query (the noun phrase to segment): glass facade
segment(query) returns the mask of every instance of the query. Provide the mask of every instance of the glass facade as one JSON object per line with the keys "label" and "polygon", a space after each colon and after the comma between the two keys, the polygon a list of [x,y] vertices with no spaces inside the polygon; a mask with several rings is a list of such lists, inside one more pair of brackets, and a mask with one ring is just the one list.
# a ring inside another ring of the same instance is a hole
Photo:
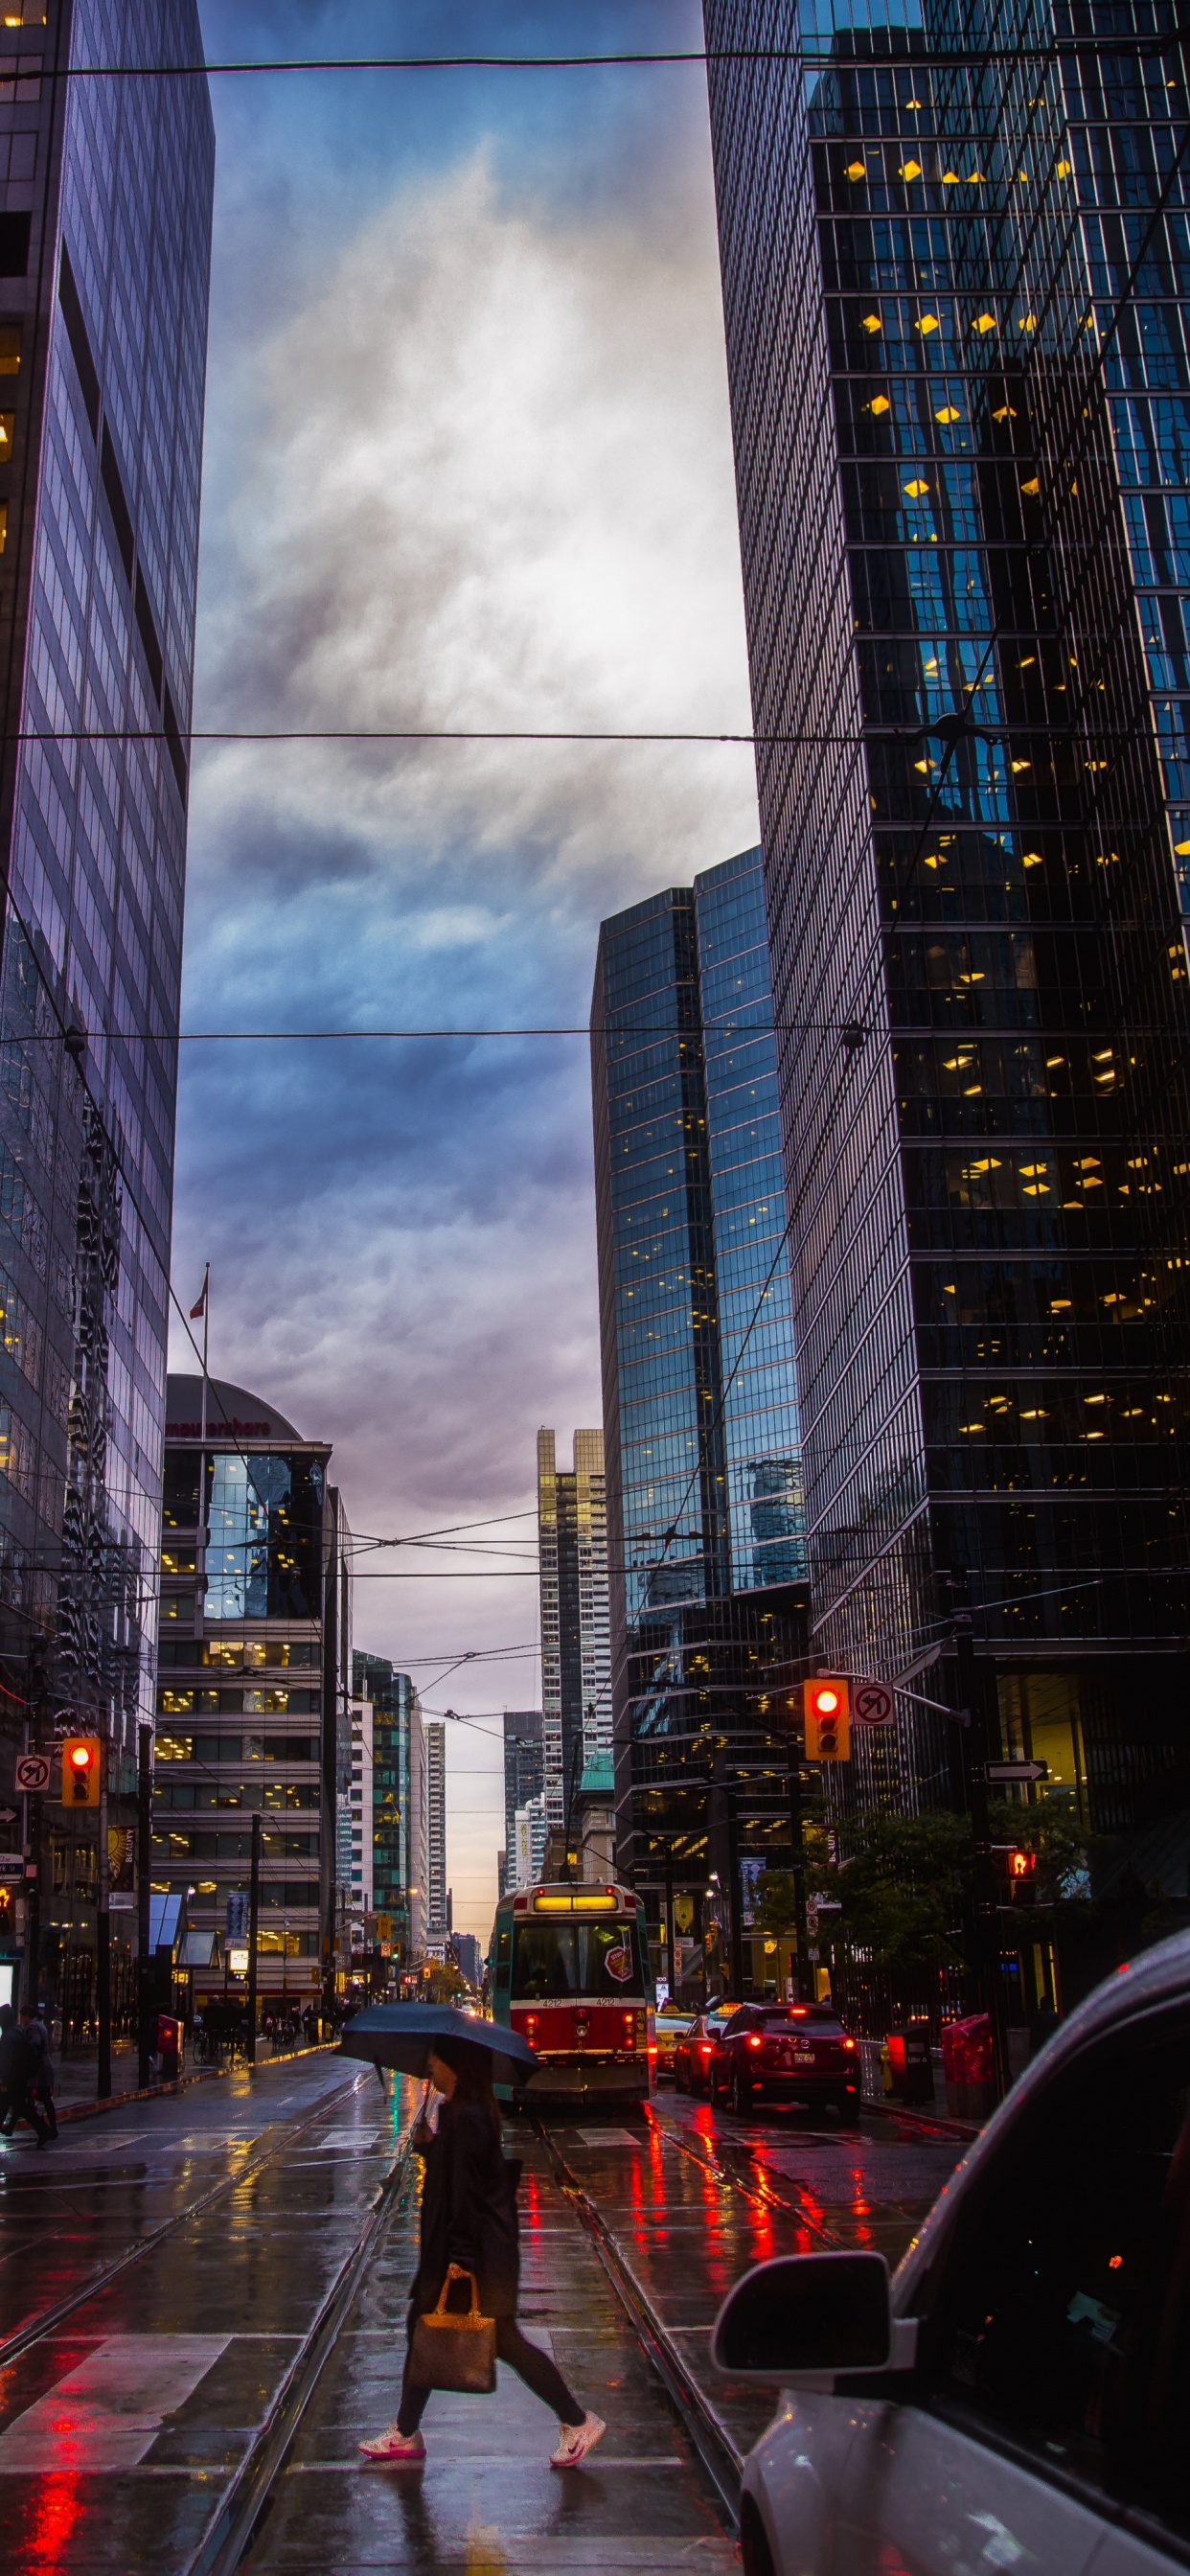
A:
{"label": "glass facade", "polygon": [[[205,1444],[201,1436],[202,1380],[170,1376],[163,1485],[160,1626],[152,1848],[154,1887],[188,1892],[186,1956],[195,2004],[225,1991],[227,1899],[248,1888],[253,1813],[262,1815],[258,1980],[260,1993],[312,1997],[350,1958],[351,1680],[349,1534],[340,1496],[328,1479],[328,1445],[304,1442],[291,1423],[239,1388],[208,1380]],[[337,1859],[337,1827],[349,1819],[346,1869]],[[241,1447],[241,1421],[254,1441],[250,1453]]]}
{"label": "glass facade", "polygon": [[557,1469],[555,1432],[541,1428],[537,1436],[538,1528],[543,1710],[541,1719],[546,1830],[563,1833],[584,1760],[611,1741],[606,1505],[603,1436],[597,1429],[575,1429],[572,1470]]}
{"label": "glass facade", "polygon": [[542,1797],[544,1780],[543,1712],[505,1710],[503,1719],[505,1842],[500,1894],[519,1884],[517,1869],[517,1812],[532,1799]]}
{"label": "glass facade", "polygon": [[[392,1918],[392,1958],[395,1965],[408,1965],[412,1952],[411,1892],[415,1884],[414,1783],[420,1769],[414,1755],[421,1728],[420,1702],[412,1681],[384,1658],[353,1651],[353,1699],[370,1707],[370,1727],[361,1731],[370,1742],[370,1758],[361,1762],[358,1811],[353,1779],[353,1818],[358,1812],[360,1845],[370,1835],[371,1910]],[[352,1885],[363,1884],[365,1873],[362,1850],[358,1864],[353,1850]]]}
{"label": "glass facade", "polygon": [[[981,1674],[1013,1751],[1044,1735],[1053,1786],[1117,1829],[1190,1804],[1190,1744],[1179,1712],[1186,1682],[1187,959],[1186,542],[1190,446],[1185,51],[1164,5],[938,7],[797,14],[784,0],[706,0],[713,138],[778,1039],[816,1649],[825,1662],[893,1677],[949,1637],[956,1603],[970,1598]],[[945,1735],[907,1721],[850,1767],[850,1795],[945,1796]]]}
{"label": "glass facade", "polygon": [[788,1840],[788,1669],[805,1553],[779,1110],[761,851],[752,849],[603,923],[591,1014],[619,1851],[641,1886],[663,1871],[703,1901],[710,1867],[734,1878],[716,1838],[730,1802],[743,1846],[765,1852]]}
{"label": "glass facade", "polygon": [[[5,698],[0,837],[6,856],[0,974],[0,1645],[10,1713],[0,1729],[0,1793],[20,1745],[80,1726],[107,1736],[114,1813],[134,1783],[137,1720],[151,1718],[162,1450],[190,708],[213,175],[213,123],[203,78],[85,77],[86,63],[154,65],[202,61],[194,0],[27,4],[0,26],[0,660]],[[89,2010],[95,1970],[94,1850],[76,1823],[42,1853],[38,1964],[46,1993],[75,2019]],[[113,1989],[117,2017],[128,2003],[129,1950],[114,1916]]]}

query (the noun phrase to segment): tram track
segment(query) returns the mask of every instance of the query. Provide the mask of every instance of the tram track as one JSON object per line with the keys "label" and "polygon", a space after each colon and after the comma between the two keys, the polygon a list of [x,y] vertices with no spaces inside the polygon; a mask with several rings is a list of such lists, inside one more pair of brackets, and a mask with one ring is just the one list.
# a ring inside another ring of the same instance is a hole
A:
{"label": "tram track", "polygon": [[124,2251],[0,2341],[0,2371],[54,2331],[77,2310],[99,2296],[137,2264],[145,2260],[169,2238],[230,2193],[254,2179],[331,2110],[361,2088],[362,2076],[358,2073],[321,2100],[302,2120],[285,2122],[283,2133],[257,2155],[249,2156],[232,2171],[129,2246]]}

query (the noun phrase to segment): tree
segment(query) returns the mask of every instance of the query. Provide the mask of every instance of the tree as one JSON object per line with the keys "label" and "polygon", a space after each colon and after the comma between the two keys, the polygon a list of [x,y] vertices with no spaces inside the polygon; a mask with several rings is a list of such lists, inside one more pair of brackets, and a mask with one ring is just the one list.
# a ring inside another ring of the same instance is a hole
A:
{"label": "tree", "polygon": [[943,1811],[927,1811],[914,1817],[877,1810],[850,1821],[839,1829],[839,1847],[832,1867],[814,1869],[815,1892],[836,1899],[841,1910],[820,1927],[819,1943],[835,1955],[860,1953],[872,1966],[895,1976],[962,1964],[961,1922],[971,1874],[972,1852],[970,1819]]}

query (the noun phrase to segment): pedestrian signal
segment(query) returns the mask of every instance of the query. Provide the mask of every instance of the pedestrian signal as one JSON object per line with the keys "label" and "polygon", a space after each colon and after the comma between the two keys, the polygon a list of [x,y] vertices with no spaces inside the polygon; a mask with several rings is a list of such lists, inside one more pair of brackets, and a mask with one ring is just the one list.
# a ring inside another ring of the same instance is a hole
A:
{"label": "pedestrian signal", "polygon": [[1005,1853],[1005,1865],[1008,1878],[1014,1883],[1023,1883],[1033,1879],[1036,1871],[1036,1852],[1020,1848],[1012,1848]]}
{"label": "pedestrian signal", "polygon": [[61,1747],[62,1773],[61,1800],[65,1806],[94,1808],[99,1806],[102,1770],[102,1744],[98,1735],[65,1739]]}
{"label": "pedestrian signal", "polygon": [[803,1699],[806,1760],[812,1762],[848,1760],[849,1756],[850,1687],[846,1677],[819,1677],[803,1684]]}

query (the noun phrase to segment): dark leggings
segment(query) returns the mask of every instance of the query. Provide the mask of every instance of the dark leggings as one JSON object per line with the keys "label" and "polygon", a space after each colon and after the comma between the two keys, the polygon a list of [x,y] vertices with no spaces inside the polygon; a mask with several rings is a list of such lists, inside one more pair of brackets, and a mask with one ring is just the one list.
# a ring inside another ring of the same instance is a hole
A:
{"label": "dark leggings", "polygon": [[[497,2319],[496,2344],[498,2358],[514,2369],[533,2393],[556,2413],[562,2425],[579,2427],[584,2421],[584,2410],[578,2405],[549,2355],[525,2339],[514,2317]],[[400,2406],[397,2421],[399,2430],[404,2436],[417,2432],[431,2391],[422,2385],[410,2385],[409,2371],[414,2319],[411,2315]]]}

